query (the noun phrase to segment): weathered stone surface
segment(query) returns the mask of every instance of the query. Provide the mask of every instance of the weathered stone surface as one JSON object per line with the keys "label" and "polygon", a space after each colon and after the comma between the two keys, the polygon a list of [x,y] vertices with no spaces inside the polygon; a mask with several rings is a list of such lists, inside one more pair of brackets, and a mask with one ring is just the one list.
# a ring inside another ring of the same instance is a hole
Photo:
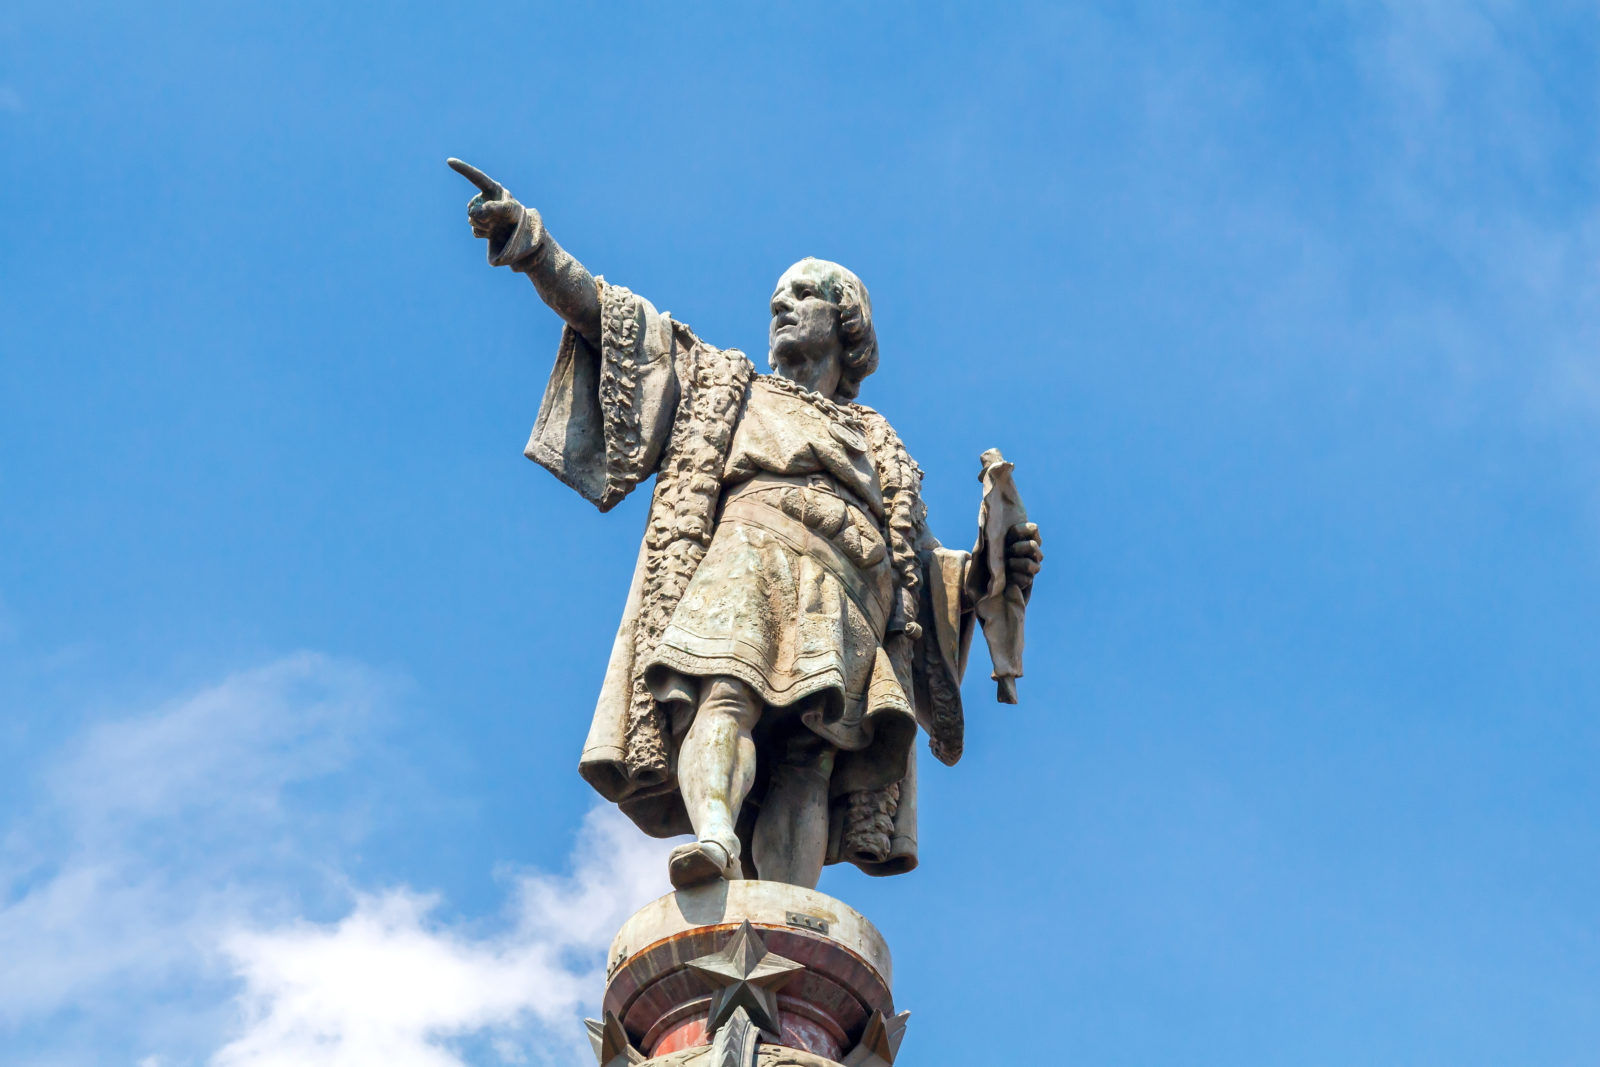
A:
{"label": "weathered stone surface", "polygon": [[863,915],[834,898],[814,890],[782,884],[748,880],[714,883],[668,894],[644,906],[624,923],[613,940],[608,956],[613,973],[621,962],[658,943],[699,928],[735,925],[747,920],[758,927],[787,928],[800,933],[818,933],[860,958],[881,980],[886,988],[893,982],[891,951],[878,931]]}
{"label": "weathered stone surface", "polygon": [[754,1067],[760,1038],[760,1028],[742,1005],[716,1031],[716,1038],[711,1049],[711,1064],[715,1067]]}
{"label": "weathered stone surface", "polygon": [[762,1044],[789,1048],[837,1064],[860,1046],[894,1055],[905,1020],[894,1013],[888,951],[879,932],[853,909],[817,891],[773,882],[721,882],[671,894],[647,905],[626,922],[614,942],[604,1001],[604,1018],[619,1021],[628,1047],[658,1059],[712,1046],[736,1015],[757,1028]]}
{"label": "weathered stone surface", "polygon": [[[757,1045],[751,1067],[852,1067],[853,1060],[837,1061],[802,1051],[769,1044]],[[706,1045],[669,1054],[644,1061],[643,1067],[723,1067],[715,1060],[712,1046]]]}
{"label": "weathered stone surface", "polygon": [[[754,1067],[842,1067],[839,1062],[810,1054],[802,1051],[770,1045],[759,1045],[755,1051]],[[715,1064],[711,1046],[702,1046],[644,1061],[648,1067],[721,1067]]]}

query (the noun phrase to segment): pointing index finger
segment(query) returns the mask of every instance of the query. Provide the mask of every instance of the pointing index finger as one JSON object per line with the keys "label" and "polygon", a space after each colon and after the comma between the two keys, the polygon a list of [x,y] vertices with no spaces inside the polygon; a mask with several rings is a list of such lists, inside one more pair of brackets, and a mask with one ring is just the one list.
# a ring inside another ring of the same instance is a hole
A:
{"label": "pointing index finger", "polygon": [[457,158],[452,157],[446,160],[448,165],[479,188],[487,200],[503,199],[505,192],[504,187],[477,168]]}

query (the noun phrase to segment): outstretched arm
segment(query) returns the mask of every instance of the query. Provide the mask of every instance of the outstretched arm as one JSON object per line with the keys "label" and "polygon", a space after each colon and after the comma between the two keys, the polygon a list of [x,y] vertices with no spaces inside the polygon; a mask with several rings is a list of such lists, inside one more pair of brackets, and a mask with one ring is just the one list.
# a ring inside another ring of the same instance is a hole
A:
{"label": "outstretched arm", "polygon": [[543,301],[595,348],[600,347],[601,311],[595,280],[588,270],[547,234],[538,211],[520,204],[502,185],[463,160],[451,158],[447,163],[481,190],[468,204],[468,217],[474,235],[488,240],[488,257],[491,265],[504,265],[528,275]]}

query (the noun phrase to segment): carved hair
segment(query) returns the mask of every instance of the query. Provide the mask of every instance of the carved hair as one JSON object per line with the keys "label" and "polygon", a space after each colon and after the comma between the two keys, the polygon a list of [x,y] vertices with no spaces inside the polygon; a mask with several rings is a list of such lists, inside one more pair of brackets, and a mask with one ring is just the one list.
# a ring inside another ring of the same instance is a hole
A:
{"label": "carved hair", "polygon": [[839,398],[850,400],[858,396],[861,382],[877,369],[879,356],[869,294],[865,286],[852,271],[835,262],[806,257],[789,268],[785,275],[806,267],[815,269],[820,278],[822,294],[839,308],[839,331],[845,350],[841,359],[841,376],[837,391]]}

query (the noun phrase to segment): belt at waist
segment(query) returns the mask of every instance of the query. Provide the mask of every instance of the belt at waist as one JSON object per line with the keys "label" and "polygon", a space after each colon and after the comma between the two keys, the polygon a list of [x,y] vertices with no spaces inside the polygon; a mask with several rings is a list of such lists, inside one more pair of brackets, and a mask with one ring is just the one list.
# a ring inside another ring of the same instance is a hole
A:
{"label": "belt at waist", "polygon": [[881,558],[865,568],[858,565],[833,541],[780,510],[771,494],[757,492],[739,494],[725,501],[721,520],[741,522],[765,530],[795,552],[818,562],[836,579],[872,623],[876,632],[881,635],[887,625],[893,601],[886,558]]}
{"label": "belt at waist", "polygon": [[839,483],[837,479],[821,472],[797,475],[783,475],[762,471],[750,478],[727,488],[724,497],[725,502],[753,493],[758,493],[784,488],[800,488],[829,493],[863,512],[873,524],[883,520],[879,509]]}

